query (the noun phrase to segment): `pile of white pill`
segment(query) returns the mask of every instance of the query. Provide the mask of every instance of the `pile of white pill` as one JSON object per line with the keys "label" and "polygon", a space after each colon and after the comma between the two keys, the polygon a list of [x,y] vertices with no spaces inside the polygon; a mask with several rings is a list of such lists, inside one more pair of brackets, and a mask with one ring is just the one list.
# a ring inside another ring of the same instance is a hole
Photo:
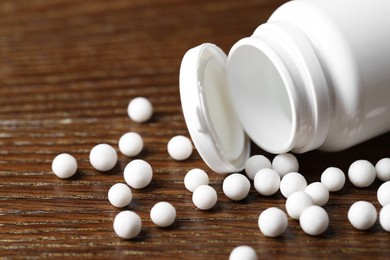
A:
{"label": "pile of white pill", "polygon": [[[307,234],[314,236],[320,235],[326,231],[329,225],[329,217],[327,212],[322,206],[326,205],[330,197],[329,193],[339,191],[344,187],[346,180],[344,172],[340,169],[335,167],[329,167],[322,173],[320,182],[314,182],[308,185],[303,175],[295,171],[299,167],[297,161],[290,153],[287,157],[285,153],[282,158],[285,165],[273,167],[273,170],[282,169],[280,185],[279,189],[283,196],[287,198],[285,206],[288,215],[293,219],[298,219],[302,230]],[[369,186],[374,182],[375,178],[385,181],[379,188],[377,192],[377,199],[382,208],[379,213],[379,223],[385,231],[389,231],[390,223],[390,179],[390,158],[383,158],[377,162],[375,166],[366,160],[359,160],[352,163],[348,170],[348,176],[351,183],[355,186],[360,188]],[[359,201],[352,204],[349,209],[347,218],[353,227],[360,230],[366,230],[372,227],[376,222],[378,218],[378,213],[373,203],[365,201]],[[259,221],[259,227],[261,232],[268,237],[278,236],[283,234],[284,222],[281,212],[271,208],[274,216],[263,223],[269,223],[270,227],[265,227],[266,224],[261,224],[260,218],[264,214],[270,214],[267,209],[260,214]],[[261,169],[255,175],[254,180],[254,185],[257,191],[263,195],[268,195],[261,192],[261,188],[256,188],[256,181],[257,175],[262,176],[266,170],[270,173],[271,169]],[[285,172],[288,167],[292,172]],[[283,161],[274,159],[273,162]],[[273,178],[268,177],[268,182]],[[280,154],[274,158],[280,158]],[[267,228],[274,231],[270,232]]]}
{"label": "pile of white pill", "polygon": [[[113,207],[125,209],[117,214],[113,221],[113,228],[118,237],[125,239],[131,239],[137,236],[141,231],[142,225],[142,221],[138,214],[132,211],[126,209],[132,201],[133,196],[131,188],[138,189],[142,189],[148,186],[153,178],[153,170],[151,165],[147,162],[141,159],[133,159],[128,163],[124,169],[123,176],[125,183],[116,183],[110,187],[107,194],[108,200]],[[92,167],[97,171],[104,172],[112,170],[118,162],[118,155],[113,145],[102,143],[94,146],[91,150],[89,156],[89,160]],[[168,202],[157,202],[150,211],[150,219],[156,226],[163,227],[167,227],[173,224],[176,218],[176,210],[174,206]],[[129,102],[128,109],[128,116],[134,121],[138,123],[143,123],[147,121],[152,117],[153,111],[152,103],[146,97],[136,97]],[[128,157],[134,157],[140,154],[144,147],[144,142],[142,137],[139,133],[133,132],[127,132],[120,137],[118,143],[118,148],[121,153]],[[77,171],[77,161],[73,156],[67,153],[63,153],[56,156],[52,162],[52,170],[54,174],[60,178],[71,178]],[[184,160],[190,157],[192,153],[192,144],[189,138],[182,136],[175,136],[168,143],[168,151],[170,156],[176,160]],[[197,185],[208,184],[208,175],[204,172],[203,179],[199,182],[194,181],[194,177],[189,177],[187,181],[188,189],[195,190]],[[211,205],[209,201],[209,207],[213,206],[216,200]]]}
{"label": "pile of white pill", "polygon": [[[268,208],[260,212],[258,219],[258,228],[265,237],[279,237],[288,229],[288,217],[298,221],[303,232],[312,236],[317,236],[322,234],[327,230],[330,223],[328,214],[324,207],[328,202],[330,197],[330,192],[338,192],[344,187],[346,180],[345,174],[340,168],[330,167],[324,170],[319,181],[308,184],[305,178],[299,171],[299,164],[297,158],[290,153],[276,155],[272,161],[262,155],[252,155],[245,164],[244,173],[232,173],[225,178],[222,184],[223,194],[229,199],[235,201],[244,200],[250,192],[252,183],[255,190],[262,196],[271,196],[278,192],[286,198],[285,210],[275,207]],[[373,203],[366,201],[357,201],[350,206],[347,217],[352,226],[359,230],[366,230],[372,227],[379,218],[379,223],[385,231],[390,232],[390,158],[382,158],[375,166],[367,160],[359,160],[352,163],[348,170],[348,179],[355,187],[362,188],[370,186],[377,178],[384,182],[377,191],[377,200],[382,207],[378,213]],[[113,228],[118,237],[125,239],[132,239],[140,234],[142,226],[142,220],[138,214],[126,208],[132,203],[133,195],[131,189],[142,189],[148,186],[153,178],[153,168],[149,163],[141,159],[134,158],[124,167],[123,178],[125,183],[114,183],[107,192],[108,199],[112,206],[122,209],[115,217],[113,223]],[[215,206],[218,200],[217,191],[210,184],[209,176],[204,170],[195,168],[186,173],[184,179],[184,186],[192,195],[192,201],[195,207],[201,210],[210,210]],[[101,143],[92,148],[89,155],[90,164],[95,169],[102,172],[111,171],[118,162],[118,155],[114,147],[109,144]],[[176,219],[176,209],[170,202],[162,201],[157,203],[150,209],[150,219],[156,226],[164,228],[172,225]],[[194,150],[191,141],[187,136],[179,135],[171,138],[167,144],[167,152],[172,159],[179,161],[188,159]],[[129,117],[137,123],[147,122],[152,117],[153,107],[150,101],[144,97],[137,97],[130,101],[127,112]],[[142,136],[135,132],[127,132],[121,136],[118,142],[118,148],[121,153],[128,157],[138,156],[144,148],[144,142]],[[52,172],[60,178],[71,178],[77,171],[77,161],[71,154],[63,153],[55,157],[52,163]],[[257,259],[256,251],[251,246],[238,246],[232,250],[229,259]]]}

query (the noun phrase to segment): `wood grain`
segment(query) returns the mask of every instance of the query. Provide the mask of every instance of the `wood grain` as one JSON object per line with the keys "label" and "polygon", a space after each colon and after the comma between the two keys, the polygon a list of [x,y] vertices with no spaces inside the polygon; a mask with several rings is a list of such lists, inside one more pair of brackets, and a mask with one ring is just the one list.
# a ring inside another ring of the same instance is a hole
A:
{"label": "wood grain", "polygon": [[[178,89],[178,73],[182,57],[186,50],[204,42],[214,42],[227,51],[240,38],[250,35],[257,26],[265,21],[282,0],[235,1],[177,0],[88,1],[74,0],[14,0],[0,1],[0,256],[7,258],[70,258],[219,259],[227,259],[230,252],[235,246],[246,244],[252,246],[257,250],[259,258],[387,258],[390,252],[390,236],[377,224],[367,232],[352,229],[346,218],[349,206],[356,200],[369,200],[380,210],[376,197],[379,180],[367,189],[356,189],[349,182],[342,191],[331,195],[330,201],[325,207],[331,219],[329,230],[319,237],[306,236],[300,229],[299,222],[289,219],[289,228],[282,237],[275,239],[264,238],[257,226],[259,212],[270,206],[284,207],[284,200],[280,193],[270,197],[262,197],[252,189],[248,198],[241,202],[230,202],[221,191],[223,177],[209,170],[195,151],[188,161],[176,162],[169,158],[166,149],[167,141],[176,134],[188,134],[181,111]],[[120,211],[108,204],[107,191],[112,184],[123,181],[123,169],[131,159],[119,154],[119,162],[111,172],[103,173],[93,170],[88,161],[89,150],[97,143],[110,143],[116,148],[119,137],[127,131],[136,131],[144,137],[145,150],[137,157],[148,161],[154,169],[154,178],[150,186],[141,190],[134,190],[134,199],[128,208],[138,213],[143,221],[142,233],[132,241],[120,240],[113,232],[112,223],[114,216]],[[338,166],[346,172],[352,161],[363,158],[375,163],[381,158],[389,156],[390,135],[386,134],[345,151],[336,153],[312,152],[298,156],[302,172],[310,182],[319,180],[320,174],[327,166]],[[183,179],[186,172],[196,166],[209,172],[212,186],[218,191],[219,201],[214,209],[206,212],[198,210],[192,205],[190,193],[184,188]],[[155,112],[151,121],[145,124],[134,123],[126,115],[127,102],[137,96],[145,96],[154,103]],[[60,180],[51,173],[51,161],[58,153],[69,152],[78,159],[79,172],[70,180]],[[172,227],[164,229],[155,227],[149,217],[151,206],[162,200],[171,202],[177,209],[177,221]],[[267,154],[253,146],[253,153],[264,153],[272,160],[273,155]]]}

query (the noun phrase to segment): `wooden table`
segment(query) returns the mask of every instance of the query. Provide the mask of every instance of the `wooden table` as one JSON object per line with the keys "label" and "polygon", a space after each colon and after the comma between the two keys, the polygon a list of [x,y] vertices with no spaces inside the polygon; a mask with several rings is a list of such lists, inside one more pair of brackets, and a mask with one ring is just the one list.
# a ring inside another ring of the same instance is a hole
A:
{"label": "wooden table", "polygon": [[[347,210],[355,200],[368,200],[380,209],[376,196],[379,180],[367,189],[356,189],[348,182],[342,191],[331,195],[329,203],[325,207],[330,217],[330,227],[326,233],[318,237],[312,237],[304,234],[295,220],[289,219],[289,227],[284,235],[275,239],[265,238],[258,229],[257,222],[260,212],[270,206],[284,207],[285,200],[280,193],[270,197],[262,197],[252,189],[246,200],[232,203],[223,194],[221,189],[223,177],[209,170],[196,152],[185,162],[171,160],[166,150],[167,141],[176,134],[188,135],[181,110],[178,87],[178,73],[181,60],[186,50],[204,42],[215,42],[227,52],[238,39],[250,35],[257,26],[265,21],[274,10],[285,1],[279,0],[238,1],[174,0],[147,1],[142,0],[122,1],[41,0],[21,1],[5,0],[0,3],[0,256],[12,258],[114,258],[227,259],[231,250],[238,245],[249,245],[256,248],[259,258],[281,257],[286,258],[360,258],[372,256],[385,259],[390,253],[390,234],[383,231],[378,223],[369,231],[356,231],[347,221]],[[143,222],[142,232],[137,238],[128,241],[117,238],[112,227],[113,219],[120,210],[110,205],[107,199],[107,191],[113,183],[124,182],[123,169],[132,159],[119,154],[118,164],[113,170],[103,173],[92,169],[88,159],[90,148],[99,143],[108,143],[116,148],[119,137],[127,131],[136,131],[144,137],[145,149],[137,158],[147,160],[154,168],[154,179],[147,188],[133,191],[134,198],[128,209],[138,212]],[[389,156],[390,135],[386,134],[345,151],[336,153],[311,152],[297,156],[300,163],[300,172],[306,176],[309,182],[318,181],[323,170],[330,166],[338,166],[346,172],[353,160],[366,159],[375,164],[381,158]],[[192,203],[190,193],[184,188],[183,179],[187,171],[196,167],[206,170],[219,197],[216,207],[209,211],[198,211]],[[150,122],[143,124],[134,123],[127,116],[128,101],[137,96],[145,96],[153,102],[155,113]],[[151,221],[149,215],[151,207],[159,201],[170,201],[177,208],[177,222],[170,228],[157,228]],[[73,178],[66,180],[59,179],[51,172],[51,162],[56,155],[63,152],[72,153],[77,159],[80,168]],[[262,153],[272,159],[273,155],[267,154],[254,147],[253,153]]]}

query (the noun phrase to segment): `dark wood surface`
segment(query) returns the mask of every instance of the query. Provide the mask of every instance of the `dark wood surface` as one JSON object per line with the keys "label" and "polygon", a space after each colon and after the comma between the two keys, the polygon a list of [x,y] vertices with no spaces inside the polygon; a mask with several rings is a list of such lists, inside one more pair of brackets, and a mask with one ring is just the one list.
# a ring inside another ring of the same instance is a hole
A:
{"label": "dark wood surface", "polygon": [[[188,161],[178,162],[170,159],[166,150],[167,141],[176,134],[188,134],[181,111],[178,88],[178,73],[181,60],[186,50],[204,42],[215,42],[227,52],[238,39],[250,35],[259,24],[264,23],[275,8],[284,2],[280,0],[228,1],[134,0],[130,1],[32,0],[0,1],[0,256],[12,258],[61,258],[65,257],[116,258],[227,259],[231,250],[238,245],[250,245],[257,250],[259,258],[281,257],[286,258],[361,258],[366,257],[387,258],[390,253],[390,234],[383,231],[378,222],[370,231],[356,231],[347,220],[348,207],[356,200],[368,200],[380,209],[376,196],[379,180],[367,189],[356,189],[348,182],[342,191],[331,195],[330,201],[325,207],[330,217],[330,226],[326,233],[318,237],[307,236],[300,230],[298,221],[289,219],[289,227],[284,235],[275,239],[265,238],[258,229],[257,222],[260,212],[271,205],[283,208],[285,201],[280,193],[267,198],[259,195],[252,189],[248,198],[241,202],[230,202],[221,191],[223,177],[209,170],[195,151]],[[148,188],[133,191],[134,199],[128,208],[138,213],[143,221],[142,232],[137,238],[129,241],[119,239],[113,232],[112,221],[119,210],[111,206],[107,199],[107,191],[115,182],[123,182],[123,169],[131,159],[120,154],[117,166],[111,172],[103,173],[93,170],[88,161],[89,150],[97,143],[110,143],[116,148],[119,137],[127,131],[136,131],[144,137],[145,150],[137,157],[148,161],[154,169],[154,179]],[[310,182],[319,180],[321,172],[329,166],[336,166],[346,171],[353,160],[366,159],[375,164],[381,158],[389,156],[390,135],[386,134],[345,151],[336,153],[312,152],[298,156],[301,172]],[[209,211],[198,211],[192,203],[190,193],[184,188],[183,179],[186,172],[196,166],[209,172],[211,184],[218,192],[219,199],[215,208]],[[151,121],[145,124],[133,123],[126,114],[128,101],[137,96],[147,96],[154,104],[155,112]],[[172,227],[164,229],[155,227],[149,217],[151,206],[162,200],[171,202],[177,208],[177,221]],[[51,160],[62,151],[73,154],[78,160],[79,170],[73,178],[66,180],[57,179],[51,171]],[[264,153],[254,146],[253,153]],[[273,155],[265,154],[272,160]]]}

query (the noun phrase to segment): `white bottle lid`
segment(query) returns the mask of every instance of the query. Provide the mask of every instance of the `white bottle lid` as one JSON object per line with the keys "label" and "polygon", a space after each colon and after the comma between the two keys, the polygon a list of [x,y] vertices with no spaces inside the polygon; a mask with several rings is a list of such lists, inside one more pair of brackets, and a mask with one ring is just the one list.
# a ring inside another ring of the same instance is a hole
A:
{"label": "white bottle lid", "polygon": [[213,44],[205,43],[188,51],[183,58],[180,69],[180,93],[183,112],[186,123],[193,142],[198,152],[202,158],[211,169],[218,173],[228,173],[240,171],[244,168],[246,160],[249,158],[250,150],[250,142],[244,131],[234,110],[230,98],[226,75],[226,66],[227,56],[220,48]]}

